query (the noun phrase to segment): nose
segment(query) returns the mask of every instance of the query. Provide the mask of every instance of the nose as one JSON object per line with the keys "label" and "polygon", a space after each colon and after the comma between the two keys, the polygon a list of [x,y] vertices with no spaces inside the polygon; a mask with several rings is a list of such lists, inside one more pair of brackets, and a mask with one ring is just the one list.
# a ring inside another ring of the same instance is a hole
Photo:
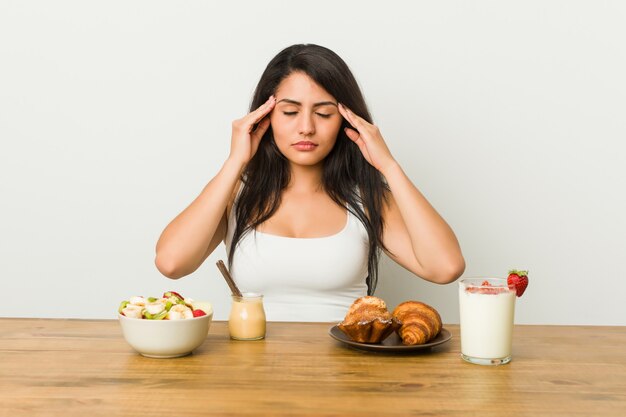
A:
{"label": "nose", "polygon": [[315,126],[312,114],[307,114],[303,112],[299,125],[299,134],[303,136],[309,136],[315,134]]}

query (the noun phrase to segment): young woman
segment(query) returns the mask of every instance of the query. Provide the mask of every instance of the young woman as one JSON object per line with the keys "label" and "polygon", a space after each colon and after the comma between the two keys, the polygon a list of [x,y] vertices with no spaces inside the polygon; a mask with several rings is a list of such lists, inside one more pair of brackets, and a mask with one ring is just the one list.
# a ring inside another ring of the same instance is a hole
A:
{"label": "young woman", "polygon": [[231,272],[241,290],[263,294],[267,319],[277,321],[341,321],[354,299],[375,291],[379,256],[381,249],[394,261],[421,278],[440,284],[452,282],[463,273],[465,265],[457,239],[451,229],[408,178],[392,155],[371,117],[356,81],[345,62],[331,50],[317,45],[306,44],[289,46],[271,60],[258,83],[248,115],[233,122],[230,154],[221,169],[193,202],[166,227],[157,244],[156,266],[165,276],[176,279],[195,271],[223,240],[226,244]]}

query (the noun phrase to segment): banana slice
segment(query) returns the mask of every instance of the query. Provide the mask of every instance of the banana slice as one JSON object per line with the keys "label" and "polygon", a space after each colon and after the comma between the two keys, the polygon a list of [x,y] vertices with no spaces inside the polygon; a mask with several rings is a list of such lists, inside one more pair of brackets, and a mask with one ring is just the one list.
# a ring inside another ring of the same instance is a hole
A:
{"label": "banana slice", "polygon": [[144,297],[140,296],[131,296],[129,300],[130,304],[138,306],[145,306],[147,301],[146,300]]}
{"label": "banana slice", "polygon": [[145,307],[146,311],[150,314],[155,315],[162,312],[166,308],[166,304],[162,302],[159,300],[160,301],[151,302],[146,304]]}
{"label": "banana slice", "polygon": [[143,307],[137,305],[129,304],[122,310],[122,314],[127,317],[132,318],[136,318],[141,319],[142,315]]}
{"label": "banana slice", "polygon": [[193,314],[192,310],[188,307],[182,304],[177,304],[172,306],[168,313],[166,318],[170,320],[175,320],[193,318]]}

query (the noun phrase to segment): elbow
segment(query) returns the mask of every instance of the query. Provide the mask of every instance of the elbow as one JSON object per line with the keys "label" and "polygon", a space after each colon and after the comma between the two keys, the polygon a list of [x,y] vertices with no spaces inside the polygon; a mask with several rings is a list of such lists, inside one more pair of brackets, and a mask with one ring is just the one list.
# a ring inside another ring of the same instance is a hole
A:
{"label": "elbow", "polygon": [[455,281],[462,275],[465,270],[466,265],[463,257],[459,254],[458,258],[449,260],[446,264],[441,266],[433,275],[431,281],[442,285],[449,284]]}
{"label": "elbow", "polygon": [[166,277],[172,279],[178,279],[186,275],[187,275],[182,269],[180,263],[176,261],[173,257],[164,255],[164,254],[157,252],[155,260],[155,264],[160,273]]}

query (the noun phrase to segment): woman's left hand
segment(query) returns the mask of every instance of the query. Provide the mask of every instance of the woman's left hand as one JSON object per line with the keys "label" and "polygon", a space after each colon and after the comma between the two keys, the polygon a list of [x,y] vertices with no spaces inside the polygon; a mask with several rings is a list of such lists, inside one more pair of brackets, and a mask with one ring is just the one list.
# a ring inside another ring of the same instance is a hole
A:
{"label": "woman's left hand", "polygon": [[345,128],[346,135],[358,146],[366,160],[379,171],[384,174],[386,169],[396,163],[383,138],[378,128],[357,115],[340,103],[338,106],[339,111],[346,120],[352,125],[353,129],[349,128]]}

